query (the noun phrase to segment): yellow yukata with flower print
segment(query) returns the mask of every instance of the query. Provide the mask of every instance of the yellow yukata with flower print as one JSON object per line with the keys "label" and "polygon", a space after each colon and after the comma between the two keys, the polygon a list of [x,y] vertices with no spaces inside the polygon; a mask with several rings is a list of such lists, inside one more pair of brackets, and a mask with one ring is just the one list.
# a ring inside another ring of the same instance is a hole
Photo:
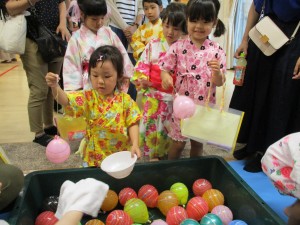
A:
{"label": "yellow yukata with flower print", "polygon": [[138,29],[133,33],[130,45],[132,47],[133,51],[133,55],[136,61],[138,60],[140,55],[142,54],[144,50],[146,45],[150,42],[150,40],[159,38],[159,39],[163,37],[162,20],[159,18],[154,24],[150,22],[148,22],[138,27]]}
{"label": "yellow yukata with flower print", "polygon": [[88,90],[84,91],[76,91],[67,93],[69,104],[65,109],[65,115],[73,117],[84,117],[87,123],[85,140],[86,138],[86,145],[83,150],[83,160],[90,166],[95,166],[99,167],[104,158],[113,153],[121,151],[130,151],[131,147],[127,128],[139,122],[141,115],[140,111],[135,101],[134,102],[128,94],[116,90],[113,97],[105,97],[101,95],[95,90]]}

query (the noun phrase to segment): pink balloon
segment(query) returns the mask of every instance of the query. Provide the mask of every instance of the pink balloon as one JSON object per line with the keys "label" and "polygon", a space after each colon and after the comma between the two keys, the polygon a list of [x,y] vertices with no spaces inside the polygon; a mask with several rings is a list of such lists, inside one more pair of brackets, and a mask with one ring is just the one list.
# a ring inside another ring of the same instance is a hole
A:
{"label": "pink balloon", "polygon": [[176,96],[173,102],[173,107],[174,115],[178,118],[183,119],[191,117],[195,113],[196,107],[196,106],[192,99],[186,96],[182,95],[177,95],[179,96]]}
{"label": "pink balloon", "polygon": [[231,210],[226,206],[222,205],[217,205],[219,206],[214,207],[211,212],[212,213],[218,216],[219,216],[219,217],[222,221],[224,225],[228,225],[233,219],[233,215]]}
{"label": "pink balloon", "polygon": [[64,140],[58,136],[56,135],[52,141],[50,141],[46,148],[46,156],[50,162],[55,163],[62,163],[68,159],[70,155],[71,152],[69,144]]}
{"label": "pink balloon", "polygon": [[168,225],[165,221],[161,219],[156,219],[158,220],[154,220],[151,224],[152,225]]}

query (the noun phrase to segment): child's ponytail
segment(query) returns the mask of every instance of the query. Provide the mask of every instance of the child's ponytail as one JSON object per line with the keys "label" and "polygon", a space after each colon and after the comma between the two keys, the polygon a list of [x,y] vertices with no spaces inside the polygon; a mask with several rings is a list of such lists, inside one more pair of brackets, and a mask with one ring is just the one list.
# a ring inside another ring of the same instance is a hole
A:
{"label": "child's ponytail", "polygon": [[224,23],[219,19],[217,19],[217,22],[216,27],[214,33],[213,32],[214,37],[219,37],[225,33],[226,29]]}

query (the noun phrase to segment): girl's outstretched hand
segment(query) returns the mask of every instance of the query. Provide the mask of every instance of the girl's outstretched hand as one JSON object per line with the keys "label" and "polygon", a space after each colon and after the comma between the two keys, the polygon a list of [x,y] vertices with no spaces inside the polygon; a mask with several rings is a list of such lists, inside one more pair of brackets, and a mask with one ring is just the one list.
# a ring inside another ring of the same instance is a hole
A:
{"label": "girl's outstretched hand", "polygon": [[133,158],[134,154],[136,154],[138,159],[139,158],[141,157],[141,152],[139,146],[135,145],[132,145],[131,150],[131,155]]}
{"label": "girl's outstretched hand", "polygon": [[58,74],[55,74],[50,72],[48,73],[47,73],[45,77],[47,85],[52,88],[57,86],[58,84],[58,82],[60,79]]}
{"label": "girl's outstretched hand", "polygon": [[215,75],[221,75],[220,66],[219,61],[215,59],[214,59],[210,61],[208,61],[208,65],[211,70],[214,76]]}

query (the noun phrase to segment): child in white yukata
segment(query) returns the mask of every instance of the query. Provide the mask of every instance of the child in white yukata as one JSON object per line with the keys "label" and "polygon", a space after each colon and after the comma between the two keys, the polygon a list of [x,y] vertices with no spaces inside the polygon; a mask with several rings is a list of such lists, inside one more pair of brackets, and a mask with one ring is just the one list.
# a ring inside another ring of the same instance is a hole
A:
{"label": "child in white yukata", "polygon": [[144,156],[149,157],[150,160],[155,159],[160,159],[165,158],[170,147],[171,141],[167,134],[167,123],[170,119],[172,114],[173,93],[173,87],[168,90],[163,90],[161,86],[160,69],[158,64],[159,60],[165,53],[173,43],[186,34],[185,10],[186,6],[181,3],[170,3],[167,7],[162,17],[163,27],[163,32],[164,36],[161,38],[151,40],[147,45],[144,51],[136,65],[134,74],[131,80],[141,92],[143,96],[142,101],[144,106],[143,115],[140,125],[140,145],[143,150]]}
{"label": "child in white yukata", "polygon": [[[219,44],[209,39],[208,37],[212,31],[213,27],[217,27],[213,35],[217,37],[222,35],[225,31],[224,25],[218,18],[218,13],[220,8],[220,4],[218,0],[190,0],[187,5],[187,19],[188,37],[184,39],[179,40],[170,47],[165,56],[161,58],[160,63],[162,83],[162,87],[167,90],[173,85],[172,71],[176,71],[176,81],[174,86],[176,93],[190,97],[196,104],[203,104],[211,92],[209,103],[215,103],[216,86],[221,86],[224,82],[224,75],[226,71],[226,57],[225,53]],[[187,139],[181,135],[180,124],[180,119],[172,115],[171,126],[169,136],[174,140],[168,155],[168,159],[178,159],[185,146]],[[203,144],[195,141],[191,140],[191,146],[190,157],[195,157],[203,154]]]}
{"label": "child in white yukata", "polygon": [[285,212],[289,218],[288,225],[300,225],[300,159],[300,132],[296,132],[298,133],[293,133],[284,137],[273,144],[268,148],[261,161],[262,165],[262,170],[271,180],[280,193],[292,196],[297,198],[296,202],[292,205],[286,208]]}
{"label": "child in white yukata", "polygon": [[117,35],[108,27],[104,25],[107,12],[107,6],[105,0],[78,0],[76,4],[72,4],[73,10],[75,12],[80,12],[80,15],[82,22],[80,29],[74,32],[68,43],[68,45],[64,59],[63,70],[63,74],[64,90],[69,91],[80,90],[84,89],[85,90],[91,89],[91,85],[88,78],[88,64],[90,57],[94,50],[100,46],[107,45],[111,45],[117,47],[120,51],[124,60],[124,77],[129,79],[124,80],[124,91],[127,91],[130,79],[133,73],[133,66],[128,55],[126,50]]}

